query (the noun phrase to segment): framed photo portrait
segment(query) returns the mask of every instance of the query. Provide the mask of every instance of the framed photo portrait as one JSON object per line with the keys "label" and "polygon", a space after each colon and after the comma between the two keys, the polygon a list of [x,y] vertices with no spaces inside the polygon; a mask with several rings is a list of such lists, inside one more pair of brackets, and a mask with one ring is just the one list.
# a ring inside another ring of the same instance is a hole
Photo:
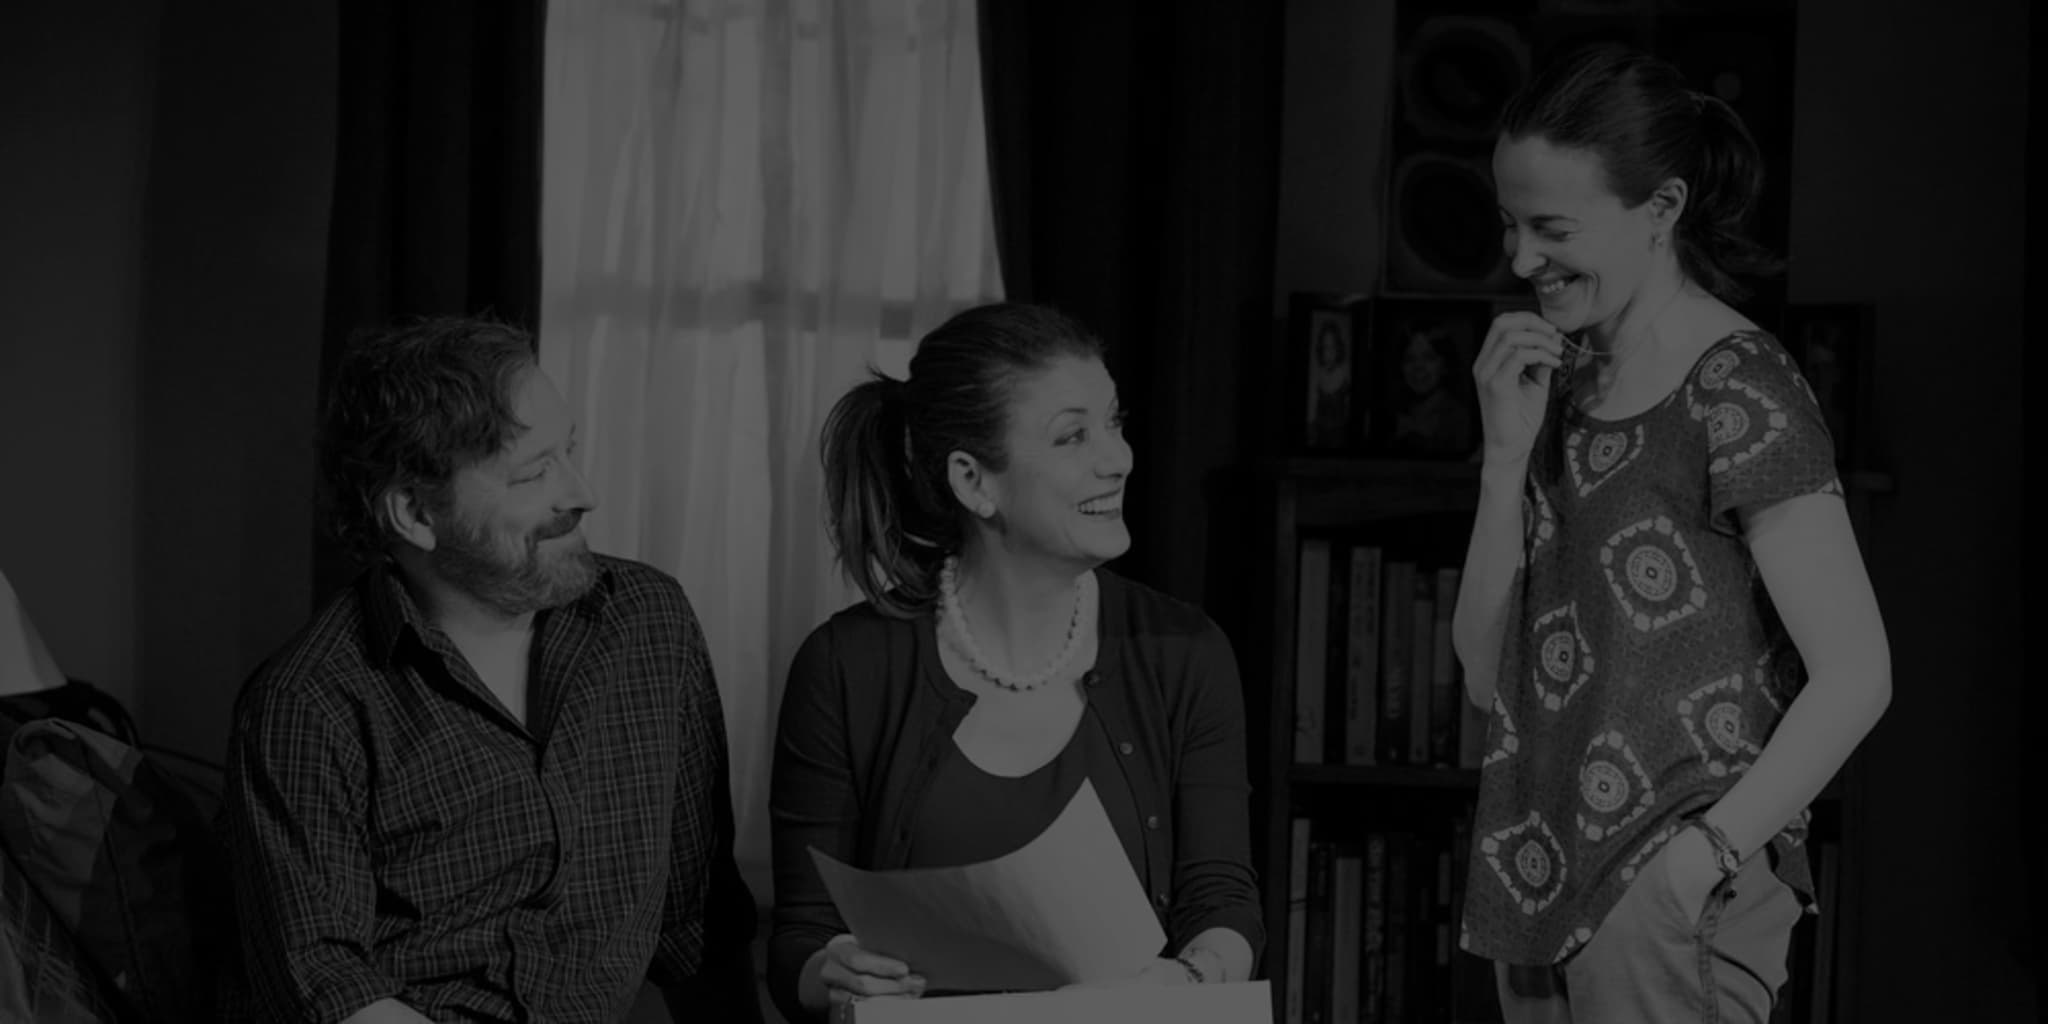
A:
{"label": "framed photo portrait", "polygon": [[1375,389],[1384,412],[1373,435],[1377,452],[1390,457],[1436,460],[1467,460],[1478,451],[1482,438],[1477,396],[1472,376],[1473,363],[1493,317],[1493,306],[1486,302],[1426,299],[1381,299],[1376,305]]}
{"label": "framed photo portrait", "polygon": [[1369,359],[1369,302],[1360,296],[1322,293],[1297,293],[1291,297],[1289,331],[1295,371],[1293,389],[1298,396],[1300,447],[1306,451],[1333,454],[1358,451],[1373,419],[1369,391],[1361,386]]}
{"label": "framed photo portrait", "polygon": [[1834,444],[1838,466],[1848,469],[1861,468],[1869,453],[1863,450],[1859,429],[1868,405],[1870,358],[1874,345],[1874,308],[1866,304],[1789,304],[1785,309],[1780,340],[1797,363],[1815,397]]}

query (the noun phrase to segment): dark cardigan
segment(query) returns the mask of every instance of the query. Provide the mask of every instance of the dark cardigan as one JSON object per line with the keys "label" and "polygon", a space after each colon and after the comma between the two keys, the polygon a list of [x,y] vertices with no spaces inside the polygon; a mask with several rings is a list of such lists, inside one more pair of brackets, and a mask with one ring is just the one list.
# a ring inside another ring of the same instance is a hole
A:
{"label": "dark cardigan", "polygon": [[[953,683],[941,666],[932,615],[895,619],[864,603],[838,613],[812,633],[795,657],[780,712],[770,794],[775,901],[768,967],[769,992],[786,1018],[804,1019],[795,991],[803,965],[830,938],[847,931],[809,856],[810,846],[858,867],[885,871],[906,866],[912,821],[953,733],[978,698]],[[1144,825],[1142,836],[1120,836],[1126,848],[1142,848],[1145,862],[1135,866],[1174,951],[1209,927],[1229,927],[1247,938],[1256,956],[1264,941],[1257,882],[1251,867],[1243,701],[1235,658],[1227,637],[1199,609],[1099,569],[1101,611],[1097,662],[1086,678],[1088,714],[1097,715],[1122,757],[1123,775]]]}

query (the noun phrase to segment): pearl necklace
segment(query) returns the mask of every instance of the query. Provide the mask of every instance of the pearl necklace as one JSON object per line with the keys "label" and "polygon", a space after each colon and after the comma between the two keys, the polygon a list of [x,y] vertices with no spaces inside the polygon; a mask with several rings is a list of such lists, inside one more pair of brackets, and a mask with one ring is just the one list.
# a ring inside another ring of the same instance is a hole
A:
{"label": "pearl necklace", "polygon": [[1016,692],[1027,692],[1041,687],[1060,674],[1079,649],[1083,624],[1092,620],[1097,591],[1093,574],[1085,573],[1077,580],[1074,606],[1062,648],[1052,661],[1037,673],[1026,677],[1016,677],[1000,671],[989,665],[974,642],[958,592],[958,559],[949,557],[942,566],[939,583],[940,597],[940,623],[954,647],[966,660],[974,672],[995,686]]}

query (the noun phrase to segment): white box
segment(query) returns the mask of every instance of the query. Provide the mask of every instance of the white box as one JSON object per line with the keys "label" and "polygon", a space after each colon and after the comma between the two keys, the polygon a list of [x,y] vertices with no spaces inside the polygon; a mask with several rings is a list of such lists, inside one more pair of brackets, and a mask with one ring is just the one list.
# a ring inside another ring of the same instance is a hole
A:
{"label": "white box", "polygon": [[1267,980],[1246,983],[1070,989],[1037,993],[921,998],[877,998],[857,1000],[848,1005],[851,1024],[1153,1024],[1272,1024],[1272,997]]}

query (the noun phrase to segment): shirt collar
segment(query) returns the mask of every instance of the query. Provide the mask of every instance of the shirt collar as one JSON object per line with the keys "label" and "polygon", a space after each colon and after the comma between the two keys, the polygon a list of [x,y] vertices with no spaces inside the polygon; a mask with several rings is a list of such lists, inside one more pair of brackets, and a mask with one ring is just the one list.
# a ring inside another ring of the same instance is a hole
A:
{"label": "shirt collar", "polygon": [[[387,667],[395,656],[402,641],[410,634],[422,643],[435,628],[404,584],[400,569],[389,558],[378,561],[359,581],[369,656],[372,664],[379,668]],[[566,607],[586,616],[602,614],[615,581],[608,559],[596,557],[597,578],[590,590]]]}

